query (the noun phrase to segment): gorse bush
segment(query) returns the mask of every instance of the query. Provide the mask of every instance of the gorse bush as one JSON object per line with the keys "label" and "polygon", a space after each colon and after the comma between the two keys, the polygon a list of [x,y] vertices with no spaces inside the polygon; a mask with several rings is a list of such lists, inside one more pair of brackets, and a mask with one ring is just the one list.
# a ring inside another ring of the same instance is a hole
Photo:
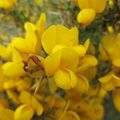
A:
{"label": "gorse bush", "polygon": [[[119,120],[116,115],[119,117],[120,107],[120,53],[119,55],[120,47],[120,35],[118,26],[120,17],[119,12],[119,0],[67,0],[33,0],[27,1],[27,7],[19,8],[20,1],[16,0],[0,0],[0,10],[2,15],[3,21],[7,18],[8,22],[13,20],[16,23],[15,32],[19,27],[21,34],[15,36],[13,31],[12,37],[7,36],[0,33],[0,106],[0,120],[105,120]],[[108,102],[110,107],[110,108],[115,115],[109,118]],[[57,19],[53,17],[53,22],[51,18],[54,13],[57,17]],[[39,12],[41,16],[38,16]]]}

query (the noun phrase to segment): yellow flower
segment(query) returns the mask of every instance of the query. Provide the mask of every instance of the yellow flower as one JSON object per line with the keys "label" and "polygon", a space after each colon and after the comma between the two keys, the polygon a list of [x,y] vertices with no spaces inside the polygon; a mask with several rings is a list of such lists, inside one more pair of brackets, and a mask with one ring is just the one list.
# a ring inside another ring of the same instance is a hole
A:
{"label": "yellow flower", "polygon": [[77,21],[82,24],[86,26],[90,24],[91,22],[95,20],[96,16],[96,11],[93,9],[82,9],[78,15],[77,17]]}
{"label": "yellow flower", "polygon": [[25,24],[26,34],[25,38],[15,38],[13,39],[11,45],[12,43],[12,46],[20,52],[23,53],[28,53],[26,54],[31,53],[36,53],[37,39],[37,37],[35,33],[36,29],[36,27],[30,23],[28,22],[26,23]]}
{"label": "yellow flower", "polygon": [[[49,76],[54,76],[55,82],[57,86],[63,89],[70,89],[75,87],[77,83],[77,78],[75,74],[75,73],[77,70],[77,69],[79,62],[82,64],[81,61],[79,61],[81,57],[84,57],[86,53],[89,46],[90,40],[88,39],[85,43],[84,45],[78,44],[78,30],[75,26],[71,29],[69,29],[61,25],[54,25],[50,27],[44,32],[41,40],[43,48],[47,54],[50,54],[45,58],[44,65],[45,71],[48,77]],[[91,57],[88,61],[85,61],[85,63],[83,67],[87,67],[84,69],[95,66],[97,63],[96,64],[96,59]],[[86,80],[85,82],[82,83],[86,83]],[[87,85],[84,86],[88,86],[88,83]],[[53,35],[54,33],[54,37]],[[48,37],[49,35],[49,39]],[[88,62],[89,61],[91,62]],[[63,79],[64,78],[66,79]]]}
{"label": "yellow flower", "polygon": [[12,52],[12,48],[11,45],[8,45],[6,48],[4,45],[0,44],[0,56],[4,59],[6,60],[7,58],[7,60],[10,59],[11,59]]}
{"label": "yellow flower", "polygon": [[[79,6],[81,9],[91,8],[95,10],[97,13],[101,13],[105,8],[107,0],[101,0],[101,2],[98,0],[85,0],[87,1],[82,0],[78,0]],[[101,3],[101,4],[100,5],[100,3]]]}
{"label": "yellow flower", "polygon": [[42,13],[36,25],[33,24],[29,22],[25,23],[25,27],[24,25],[26,31],[25,36],[25,38],[19,38],[21,37],[15,38],[13,39],[11,43],[11,45],[21,53],[28,54],[38,54],[40,52],[41,48],[41,36],[45,28],[46,17],[44,13]]}
{"label": "yellow flower", "polygon": [[100,78],[99,77],[99,81],[102,83],[102,87],[106,90],[109,91],[113,90],[117,87],[120,87],[120,78],[112,73],[110,73]]}
{"label": "yellow flower", "polygon": [[57,86],[63,89],[70,89],[75,87],[77,83],[77,77],[76,76],[71,70],[67,69],[63,70],[65,69],[62,70],[61,69],[57,70],[54,74],[55,84],[56,82]]}
{"label": "yellow flower", "polygon": [[[49,54],[55,52],[55,51],[63,48],[64,47],[71,47],[75,49],[76,51],[77,53],[78,51],[79,56],[84,56],[88,48],[90,40],[88,38],[86,41],[84,45],[79,44],[78,35],[78,29],[75,27],[74,27],[70,29],[69,29],[66,27],[62,25],[53,25],[51,26],[47,29],[45,31],[42,36],[41,40],[42,46],[46,53]],[[54,33],[54,37],[53,35]]]}
{"label": "yellow flower", "polygon": [[61,25],[53,25],[51,26],[47,29],[46,30],[43,34],[42,36],[41,43],[42,41],[42,45],[46,53],[49,54],[51,53],[55,46],[60,45],[70,46],[74,46],[78,44],[78,29],[75,27],[74,27],[71,29],[69,29]]}
{"label": "yellow flower", "polygon": [[104,36],[103,37],[99,46],[100,56],[101,59],[106,60],[111,60],[113,64],[113,65],[117,66],[117,63],[119,67],[119,62],[118,64],[117,59],[120,59],[120,54],[116,51],[120,51],[120,34],[119,33],[117,34],[111,33],[113,34],[108,34]]}
{"label": "yellow flower", "polygon": [[56,85],[61,88],[65,89],[69,89],[74,87],[76,85],[77,81],[77,80],[76,76],[74,72],[76,71],[77,66],[79,62],[79,55],[73,48],[69,47],[65,47],[61,48],[62,49],[56,51],[56,52],[51,53],[48,57],[46,57],[44,62],[44,66],[47,76],[49,76],[53,75],[55,80]]}
{"label": "yellow flower", "polygon": [[[94,76],[96,72],[96,68],[94,72],[94,67],[95,69],[97,64],[98,64],[97,60],[94,56],[88,55],[86,55],[79,60],[79,65],[77,66],[76,73],[78,78],[78,82],[75,88],[76,90],[83,93],[87,91],[89,87],[89,81],[87,80],[92,80],[90,78],[94,77]],[[90,74],[90,69],[92,72],[92,74]]]}
{"label": "yellow flower", "polygon": [[87,55],[82,59],[80,59],[79,65],[77,69],[77,72],[81,72],[84,71],[89,68],[95,67],[98,63],[97,59],[93,56],[89,55]]}
{"label": "yellow flower", "polygon": [[80,57],[84,57],[87,51],[90,44],[90,39],[87,39],[84,44],[84,45],[79,44],[79,45],[74,46],[74,48],[79,55]]}
{"label": "yellow flower", "polygon": [[0,8],[2,8],[6,10],[8,10],[12,8],[17,1],[18,0],[0,0]]}
{"label": "yellow flower", "polygon": [[119,89],[115,89],[112,94],[113,100],[114,105],[117,111],[120,112],[120,101],[119,103],[120,99],[120,89],[118,88]]}
{"label": "yellow flower", "polygon": [[84,25],[89,25],[95,18],[96,17],[96,13],[100,13],[103,12],[103,11],[105,8],[107,0],[100,0],[102,1],[96,0],[78,0],[78,4],[81,10],[79,14],[78,15],[78,22]]}
{"label": "yellow flower", "polygon": [[18,77],[24,74],[25,72],[23,68],[24,67],[24,63],[22,62],[22,58],[20,54],[15,50],[13,50],[12,61],[10,62],[5,62],[7,63],[3,64],[2,68],[3,72],[3,74],[9,77]]}
{"label": "yellow flower", "polygon": [[89,87],[89,83],[87,79],[81,74],[76,76],[78,77],[78,79],[77,83],[74,89],[80,93],[86,93],[88,91]]}
{"label": "yellow flower", "polygon": [[24,91],[22,92],[21,92],[20,96],[20,100],[22,104],[23,105],[18,106],[18,107],[15,111],[15,112],[14,116],[15,120],[31,120],[35,112],[39,117],[43,112],[43,108],[42,105],[38,102],[36,98],[32,96],[29,92],[25,91]]}

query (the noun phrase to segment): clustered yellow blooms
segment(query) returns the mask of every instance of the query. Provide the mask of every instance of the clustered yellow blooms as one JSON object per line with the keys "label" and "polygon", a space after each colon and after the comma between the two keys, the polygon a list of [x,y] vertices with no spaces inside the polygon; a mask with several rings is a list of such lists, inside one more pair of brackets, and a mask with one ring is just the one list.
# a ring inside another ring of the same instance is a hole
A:
{"label": "clustered yellow blooms", "polygon": [[[34,24],[28,21],[24,25],[25,33],[23,37],[15,37],[6,45],[0,43],[0,110],[0,120],[31,120],[35,119],[48,120],[102,120],[104,116],[104,108],[103,104],[105,96],[111,91],[114,105],[116,109],[120,112],[120,75],[119,77],[120,69],[120,33],[115,33],[113,28],[110,25],[108,28],[108,32],[103,35],[99,45],[99,56],[97,59],[95,56],[95,48],[90,39],[86,39],[83,44],[79,38],[79,29],[75,26],[69,28],[65,26],[60,24],[47,26],[46,17],[45,13],[41,13],[41,14],[37,22]],[[98,0],[72,0],[75,4],[79,6],[81,10],[78,16],[78,22],[86,26],[90,24],[95,18],[97,13],[101,13],[105,9],[107,0],[101,0],[101,2]],[[98,78],[97,73],[98,72],[97,67],[100,61],[108,62],[111,66],[110,71],[106,74]],[[36,2],[41,2],[41,0],[36,0]],[[0,0],[0,5],[3,5],[1,1]],[[4,8],[8,10],[8,7]]]}
{"label": "clustered yellow blooms", "polygon": [[[78,120],[91,118],[95,116],[97,118],[95,115],[96,109],[100,110],[100,114],[98,117],[102,118],[104,112],[101,100],[98,100],[94,109],[93,109],[90,114],[88,109],[87,112],[85,107],[78,109],[76,108],[82,105],[81,102],[87,106],[91,109],[93,108],[93,104],[90,100],[88,104],[86,98],[82,98],[82,94],[88,94],[88,90],[92,89],[89,82],[96,74],[96,65],[98,64],[97,60],[93,55],[88,52],[91,46],[91,42],[88,38],[84,44],[79,44],[79,32],[77,27],[68,28],[62,25],[52,25],[46,28],[46,16],[43,12],[35,25],[27,21],[24,26],[25,30],[25,37],[16,37],[12,39],[10,43],[6,46],[0,44],[0,55],[3,61],[6,62],[1,62],[0,69],[1,70],[0,77],[0,89],[1,93],[5,92],[8,97],[14,105],[14,109],[10,109],[8,104],[6,107],[1,101],[2,107],[1,105],[0,113],[4,112],[5,116],[0,116],[3,120],[31,120],[35,116],[39,116],[43,117],[43,114],[46,114],[46,118],[49,117],[49,111],[52,107],[55,115],[55,119],[61,118],[61,120],[66,119]],[[58,90],[63,91],[67,94],[63,97],[57,97]],[[96,88],[90,92],[94,92],[88,98],[97,94],[97,88]],[[81,110],[85,111],[85,114],[89,114],[87,116],[82,114]],[[76,101],[76,107],[73,105],[75,99]],[[71,96],[74,95],[78,96],[78,98]],[[93,101],[98,98],[93,97]],[[84,73],[89,72],[88,75]],[[6,99],[6,103],[9,104],[7,100]],[[54,110],[57,106],[57,108],[54,112]],[[92,73],[94,75],[89,75]]]}
{"label": "clustered yellow blooms", "polygon": [[[105,35],[104,35],[100,43],[99,48],[100,54],[100,58],[101,60],[109,62],[111,65],[111,71],[107,74],[104,76],[100,78],[99,79],[100,83],[101,81],[102,87],[102,88],[106,90],[107,91],[112,91],[113,95],[112,93],[113,98],[113,102],[117,110],[120,111],[120,106],[119,102],[120,96],[120,89],[119,91],[120,83],[120,78],[119,74],[120,70],[120,53],[119,55],[120,47],[120,33],[114,33],[114,32],[113,28],[111,32],[111,29],[108,29],[109,31],[110,32]],[[108,27],[111,28],[113,27]]]}
{"label": "clustered yellow blooms", "polygon": [[85,26],[89,25],[90,24],[95,20],[96,16],[96,14],[102,13],[104,10],[106,6],[107,0],[100,0],[102,1],[96,0],[73,0],[73,2],[79,6],[80,10],[80,11],[77,17],[77,21],[81,24]]}

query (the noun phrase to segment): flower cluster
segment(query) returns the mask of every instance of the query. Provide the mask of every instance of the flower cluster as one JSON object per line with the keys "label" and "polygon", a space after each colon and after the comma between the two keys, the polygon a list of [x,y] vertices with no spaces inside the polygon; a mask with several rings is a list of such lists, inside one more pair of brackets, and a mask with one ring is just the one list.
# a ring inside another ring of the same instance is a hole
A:
{"label": "flower cluster", "polygon": [[[48,20],[45,13],[41,13],[36,23],[28,22],[30,21],[25,22],[24,27],[24,36],[19,37],[15,37],[6,45],[4,42],[0,44],[0,120],[68,120],[102,120],[104,116],[105,111],[103,103],[104,103],[104,98],[110,93],[112,93],[113,102],[116,109],[120,112],[120,102],[119,104],[120,96],[120,53],[119,55],[120,47],[120,33],[115,32],[113,28],[110,25],[107,32],[104,32],[98,45],[98,50],[89,37],[83,42],[81,39],[82,34],[78,26],[67,27],[67,26],[60,24],[56,24],[48,26],[47,21]],[[85,27],[89,26],[96,19],[97,15],[103,12],[106,8],[107,4],[107,0],[72,0],[72,4],[80,8],[77,18],[78,23],[79,23]],[[16,0],[10,0],[12,1],[4,0],[5,1],[0,0],[0,7],[5,9],[9,9],[15,4]],[[105,74],[100,75],[100,70],[102,67],[101,63],[105,63],[109,70]],[[42,2],[41,0],[35,0],[38,4]],[[110,5],[113,5],[113,1],[109,1]],[[99,52],[96,56],[96,49]]]}

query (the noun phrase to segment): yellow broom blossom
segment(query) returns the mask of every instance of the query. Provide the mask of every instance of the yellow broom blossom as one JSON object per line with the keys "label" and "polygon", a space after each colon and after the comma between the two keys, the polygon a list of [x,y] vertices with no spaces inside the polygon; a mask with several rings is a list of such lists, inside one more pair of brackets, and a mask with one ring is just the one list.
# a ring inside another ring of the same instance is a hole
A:
{"label": "yellow broom blossom", "polygon": [[25,23],[25,27],[24,25],[26,31],[25,36],[25,38],[21,38],[19,37],[15,38],[12,40],[11,45],[21,53],[28,54],[38,54],[40,52],[41,48],[41,36],[45,28],[46,17],[44,13],[42,13],[39,20],[38,21],[36,25],[33,24],[29,22]]}
{"label": "yellow broom blossom", "polygon": [[107,75],[100,78],[99,77],[99,81],[102,83],[102,87],[106,90],[109,91],[113,90],[118,87],[120,87],[120,77],[117,76],[112,73],[111,73],[107,74]]}
{"label": "yellow broom blossom", "polygon": [[25,91],[23,91],[22,93],[21,91],[20,98],[19,96],[21,103],[20,107],[19,105],[18,107],[15,111],[14,118],[16,120],[31,120],[34,114],[37,114],[39,117],[43,112],[43,107],[42,106],[35,97],[32,96],[29,92]]}
{"label": "yellow broom blossom", "polygon": [[102,1],[96,0],[78,0],[78,4],[81,10],[79,13],[77,18],[78,22],[86,26],[87,25],[88,25],[96,18],[96,14],[98,13],[102,13],[104,10],[105,9],[107,0],[100,0]]}
{"label": "yellow broom blossom", "polygon": [[55,75],[54,76],[55,82],[58,87],[65,89],[69,89],[75,87],[75,86],[77,82],[77,78],[74,72],[75,72],[77,66],[79,61],[79,55],[73,48],[65,47],[61,49],[56,51],[51,54],[46,58],[45,57],[44,66],[47,76]]}
{"label": "yellow broom blossom", "polygon": [[12,61],[8,62],[4,63],[6,64],[3,64],[2,68],[3,72],[4,75],[10,77],[18,77],[24,74],[25,72],[23,68],[24,67],[24,63],[22,62],[22,58],[20,54],[15,50],[13,50]]}

